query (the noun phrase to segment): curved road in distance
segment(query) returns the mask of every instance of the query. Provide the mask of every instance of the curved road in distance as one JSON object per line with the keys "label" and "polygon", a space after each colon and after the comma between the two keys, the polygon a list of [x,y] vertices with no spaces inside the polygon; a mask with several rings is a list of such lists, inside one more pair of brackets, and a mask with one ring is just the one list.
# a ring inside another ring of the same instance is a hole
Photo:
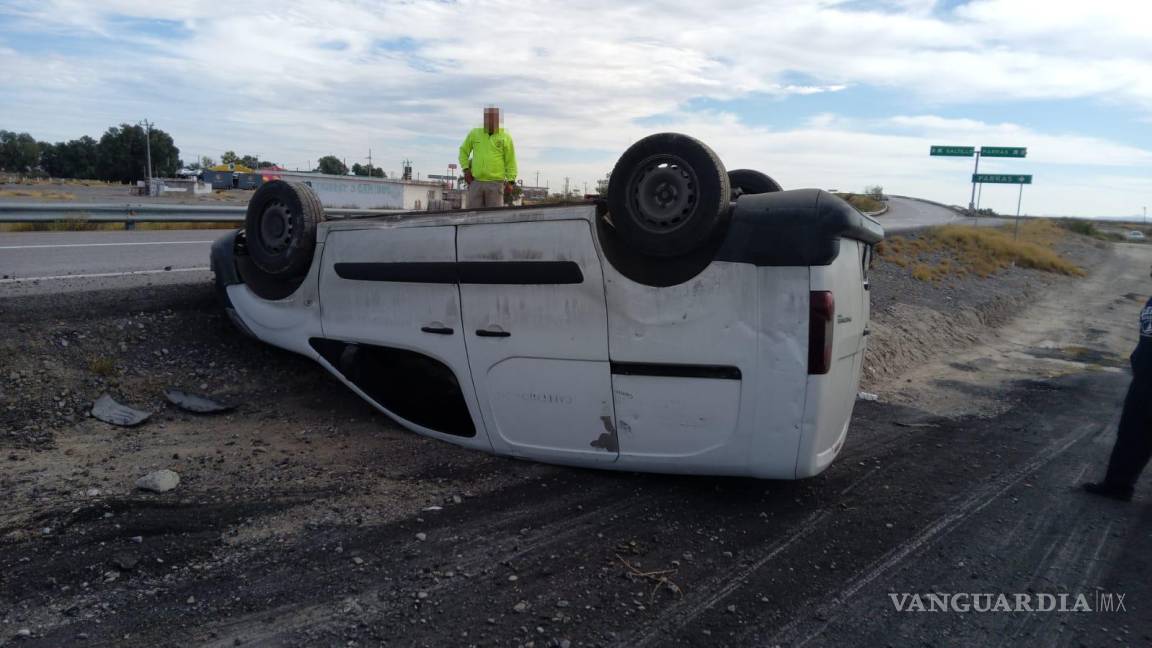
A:
{"label": "curved road in distance", "polygon": [[923,227],[941,225],[963,220],[961,216],[951,209],[937,204],[904,197],[888,196],[889,211],[874,218],[884,227],[886,232],[893,232]]}

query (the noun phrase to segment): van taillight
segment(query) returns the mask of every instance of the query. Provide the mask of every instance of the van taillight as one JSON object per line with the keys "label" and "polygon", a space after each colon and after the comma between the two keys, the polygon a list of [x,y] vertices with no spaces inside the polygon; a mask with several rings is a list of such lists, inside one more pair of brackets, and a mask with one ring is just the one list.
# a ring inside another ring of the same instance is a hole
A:
{"label": "van taillight", "polygon": [[828,291],[810,291],[810,300],[808,373],[817,375],[829,373],[832,357],[834,317],[834,303],[833,294]]}

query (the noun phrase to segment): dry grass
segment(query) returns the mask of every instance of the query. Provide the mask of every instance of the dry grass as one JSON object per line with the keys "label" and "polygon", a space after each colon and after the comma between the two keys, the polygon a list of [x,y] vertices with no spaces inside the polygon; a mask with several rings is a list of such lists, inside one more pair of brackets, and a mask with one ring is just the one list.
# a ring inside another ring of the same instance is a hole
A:
{"label": "dry grass", "polygon": [[46,200],[75,200],[75,194],[68,192],[25,189],[0,189],[0,197],[28,197]]}
{"label": "dry grass", "polygon": [[51,178],[26,176],[7,174],[0,174],[0,184],[10,184],[34,186],[54,185],[59,186],[69,185],[73,186],[96,187],[106,187],[111,186],[120,187],[127,186],[122,183],[116,182],[110,182],[91,179]]}
{"label": "dry grass", "polygon": [[883,203],[867,196],[859,194],[847,193],[838,193],[837,196],[843,199],[851,204],[859,210],[863,212],[873,212],[878,211],[884,207]]}
{"label": "dry grass", "polygon": [[897,266],[910,269],[911,276],[922,281],[937,281],[950,276],[964,276],[970,273],[982,277],[987,277],[1005,268],[1017,266],[1071,276],[1082,276],[1084,271],[1058,254],[1054,248],[1065,234],[1065,230],[1048,221],[1030,221],[1021,225],[1019,240],[1014,237],[1012,227],[988,228],[954,225],[931,228],[916,238],[894,237],[877,245],[877,254]]}
{"label": "dry grass", "polygon": [[116,374],[117,370],[115,362],[110,358],[101,356],[93,358],[89,364],[90,371],[95,374],[108,377]]}

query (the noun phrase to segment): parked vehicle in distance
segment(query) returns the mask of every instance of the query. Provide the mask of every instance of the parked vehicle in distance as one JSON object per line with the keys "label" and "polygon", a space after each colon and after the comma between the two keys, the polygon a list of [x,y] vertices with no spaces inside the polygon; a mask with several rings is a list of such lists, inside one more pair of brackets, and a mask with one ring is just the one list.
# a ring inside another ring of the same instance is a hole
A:
{"label": "parked vehicle in distance", "polygon": [[1132,241],[1143,241],[1147,238],[1144,233],[1136,230],[1128,231],[1126,235],[1127,240]]}
{"label": "parked vehicle in distance", "polygon": [[212,264],[226,310],[238,327],[265,342],[311,357],[375,407],[417,433],[475,449],[552,463],[627,470],[792,479],[816,475],[829,465],[843,447],[856,397],[869,322],[868,268],[874,246],[884,236],[881,226],[842,200],[818,189],[783,190],[770,176],[752,170],[727,171],[709,147],[684,134],[664,133],[643,138],[623,154],[612,171],[607,200],[567,205],[406,214],[328,220],[309,186],[276,181],[263,185],[250,201],[245,229],[225,236],[213,245]]}

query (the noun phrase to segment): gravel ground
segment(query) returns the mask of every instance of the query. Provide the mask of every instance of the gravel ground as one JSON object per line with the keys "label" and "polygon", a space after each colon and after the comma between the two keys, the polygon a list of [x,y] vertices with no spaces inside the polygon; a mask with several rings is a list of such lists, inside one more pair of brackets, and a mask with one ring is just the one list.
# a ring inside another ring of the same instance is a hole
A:
{"label": "gravel ground", "polygon": [[[787,482],[617,474],[539,465],[467,451],[406,432],[378,414],[312,362],[239,336],[219,313],[208,284],[7,299],[0,302],[0,325],[12,333],[0,340],[0,526],[0,640],[29,645],[495,646],[840,645],[867,639],[868,645],[1134,645],[1152,642],[1146,578],[1152,547],[1146,508],[1112,509],[1058,494],[1100,459],[1126,377],[1115,368],[1134,303],[1131,258],[1088,240],[1069,239],[1066,252],[1093,272],[1093,284],[1013,268],[990,279],[924,284],[880,263],[873,273],[872,381],[884,400],[859,404],[844,452],[830,470],[813,480]],[[932,617],[893,615],[887,590],[1052,591],[1056,585],[1126,591],[1141,603],[1130,616]],[[1065,338],[1036,326],[995,328],[1059,290],[1083,306],[1074,322],[1045,316],[1044,327],[1070,331]],[[154,416],[139,428],[117,428],[87,417],[91,401],[105,392]],[[212,416],[183,413],[164,402],[163,388],[175,385],[238,404],[236,412]],[[1001,409],[944,417],[929,395],[947,389],[970,401],[1008,403]],[[135,480],[161,468],[179,473],[180,486],[164,494],[139,492]],[[913,368],[934,377],[905,383]],[[1099,335],[1083,323],[1099,315]]]}
{"label": "gravel ground", "polygon": [[[871,334],[861,389],[872,390],[919,363],[952,350],[981,342],[1044,294],[1074,283],[1074,279],[1041,271],[1013,266],[985,279],[972,274],[961,277],[954,274],[938,281],[924,281],[913,278],[908,270],[878,257],[870,274],[871,290]],[[1094,271],[1105,258],[1110,244],[1092,238],[1069,235],[1058,245],[1062,255],[1088,272]],[[918,238],[921,234],[914,232],[901,235],[908,239]]]}

